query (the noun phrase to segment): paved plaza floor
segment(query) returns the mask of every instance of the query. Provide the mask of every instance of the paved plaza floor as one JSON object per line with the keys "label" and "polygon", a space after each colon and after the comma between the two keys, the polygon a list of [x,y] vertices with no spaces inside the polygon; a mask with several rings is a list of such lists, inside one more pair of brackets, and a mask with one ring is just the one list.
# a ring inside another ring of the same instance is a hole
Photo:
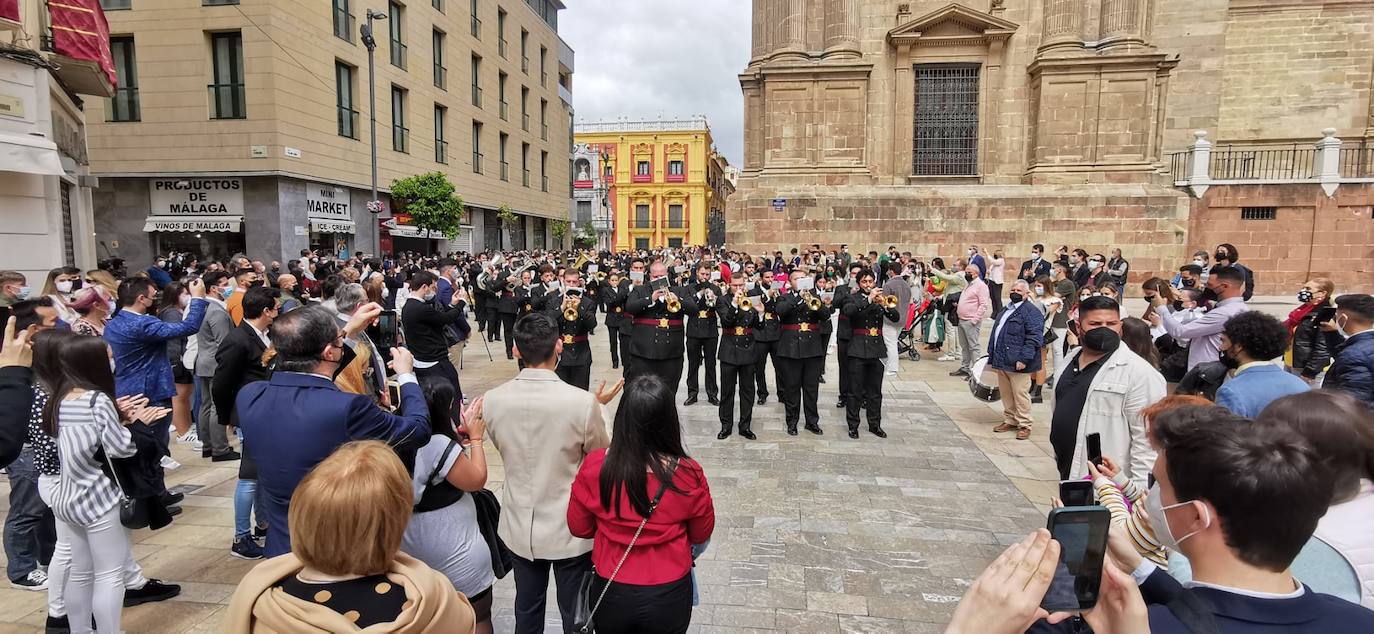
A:
{"label": "paved plaza floor", "polygon": [[[823,435],[787,436],[771,373],[769,403],[754,410],[756,442],[735,436],[719,442],[716,409],[705,401],[681,409],[689,453],[703,464],[715,499],[716,533],[696,569],[702,599],[692,618],[694,632],[940,632],[969,583],[1006,545],[1042,524],[1056,478],[1048,442],[1049,405],[1034,405],[1038,426],[1029,442],[990,432],[1001,417],[1000,405],[974,400],[964,382],[948,376],[958,363],[903,360],[900,376],[886,379],[883,424],[890,436],[885,441],[863,431],[858,441],[846,437],[842,410],[835,409],[838,375],[832,353],[820,394]],[[134,552],[147,575],[183,585],[183,594],[173,600],[124,610],[123,627],[130,632],[217,632],[236,582],[255,564],[229,557],[237,463],[212,463],[183,445],[173,449],[183,468],[168,474],[168,482],[187,491],[183,512],[169,528],[133,532]],[[472,397],[515,375],[516,363],[505,359],[503,343],[491,342],[492,362],[479,340],[464,351],[463,390]],[[0,632],[40,630],[45,618],[46,593],[0,587]],[[513,581],[507,576],[494,589],[496,632],[513,631]],[[610,366],[606,333],[595,334],[593,384],[620,377]],[[506,476],[497,452],[490,450],[490,488],[498,490]],[[550,591],[550,633],[559,629]]]}

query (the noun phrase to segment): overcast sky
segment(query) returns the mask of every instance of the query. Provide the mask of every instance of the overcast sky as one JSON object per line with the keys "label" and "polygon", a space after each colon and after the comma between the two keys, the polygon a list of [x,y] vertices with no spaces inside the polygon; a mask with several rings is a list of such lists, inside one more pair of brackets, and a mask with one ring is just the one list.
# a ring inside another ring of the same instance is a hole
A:
{"label": "overcast sky", "polygon": [[742,97],[737,77],[748,63],[751,27],[749,0],[570,0],[559,16],[560,35],[576,51],[573,85],[575,116],[578,121],[679,117],[697,114],[706,114],[716,144],[733,166],[742,166]]}

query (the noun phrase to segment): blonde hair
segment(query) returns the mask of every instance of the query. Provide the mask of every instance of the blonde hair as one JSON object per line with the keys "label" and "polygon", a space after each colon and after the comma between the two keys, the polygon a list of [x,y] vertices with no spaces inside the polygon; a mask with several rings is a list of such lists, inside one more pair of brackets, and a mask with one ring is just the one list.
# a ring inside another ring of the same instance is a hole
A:
{"label": "blonde hair", "polygon": [[118,296],[118,289],[119,283],[110,272],[102,270],[91,270],[86,273],[85,277],[96,284],[102,287],[107,291],[109,296]]}
{"label": "blonde hair", "polygon": [[1316,285],[1319,291],[1324,291],[1327,297],[1323,305],[1334,305],[1335,295],[1335,286],[1333,281],[1327,278],[1313,278],[1309,281]]}
{"label": "blonde hair", "polygon": [[293,553],[306,565],[329,575],[372,575],[386,572],[397,554],[412,511],[413,497],[410,479],[401,461],[389,446],[379,441],[357,441],[345,444],[310,471],[297,487],[290,501],[288,524]]}

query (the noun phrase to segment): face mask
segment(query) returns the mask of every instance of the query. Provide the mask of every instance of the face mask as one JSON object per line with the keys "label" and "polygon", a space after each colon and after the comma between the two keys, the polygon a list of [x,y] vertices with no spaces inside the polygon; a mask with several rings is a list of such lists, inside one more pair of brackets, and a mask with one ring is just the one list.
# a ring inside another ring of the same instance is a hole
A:
{"label": "face mask", "polygon": [[1297,293],[1297,298],[1300,303],[1306,303],[1310,302],[1313,298],[1313,294],[1310,290],[1306,289],[1302,289]]}
{"label": "face mask", "polygon": [[1036,296],[1043,296],[1044,294],[1044,288],[1041,286],[1035,286],[1034,291]]}
{"label": "face mask", "polygon": [[1236,370],[1240,365],[1240,361],[1226,352],[1228,351],[1220,351],[1219,362],[1229,370]]}
{"label": "face mask", "polygon": [[1015,304],[1022,302],[1024,300],[1024,296],[1018,292],[1010,292],[1009,297],[1010,303]]}
{"label": "face mask", "polygon": [[184,309],[189,305],[190,297],[189,295],[183,295],[179,297],[178,302],[179,306]]}
{"label": "face mask", "polygon": [[[1344,338],[1349,338],[1350,334],[1345,330],[1345,326],[1348,325],[1348,318],[1343,314],[1339,315],[1333,320],[1336,326],[1339,335]],[[1346,317],[1345,323],[1341,321],[1341,317]]]}
{"label": "face mask", "polygon": [[226,287],[220,292],[222,299],[226,300],[233,295],[233,287]]}
{"label": "face mask", "polygon": [[1101,262],[1094,260],[1089,260],[1087,264],[1090,271],[1091,270],[1095,270],[1101,266]]}
{"label": "face mask", "polygon": [[[1201,529],[1178,538],[1174,537],[1168,523],[1166,511],[1174,508],[1191,505],[1193,501],[1177,503],[1166,507],[1162,505],[1161,495],[1159,491],[1158,482],[1150,488],[1145,503],[1145,510],[1151,526],[1161,545],[1171,550],[1178,551],[1180,543],[1198,533]],[[1203,505],[1206,522],[1204,529],[1210,526],[1210,516]]]}
{"label": "face mask", "polygon": [[965,280],[970,282],[974,280],[974,275],[970,273],[965,273],[964,276]]}
{"label": "face mask", "polygon": [[115,361],[112,357],[109,361],[109,363],[110,369],[112,373],[115,371],[115,367],[116,365]]}
{"label": "face mask", "polygon": [[1222,252],[1218,252],[1213,255],[1215,260],[1219,262],[1224,261],[1229,261],[1227,254]]}
{"label": "face mask", "polygon": [[1184,279],[1180,281],[1183,288],[1193,288],[1196,284],[1196,280],[1192,279]]}
{"label": "face mask", "polygon": [[1193,264],[1198,266],[1201,267],[1205,266],[1206,262],[1206,260],[1202,259],[1198,258],[1200,259],[1195,259],[1193,260]]}
{"label": "face mask", "polygon": [[1172,303],[1172,307],[1175,312],[1182,311],[1184,310],[1184,302],[1181,300],[1176,300]]}
{"label": "face mask", "polygon": [[61,293],[71,293],[73,289],[73,282],[70,280],[63,280],[65,281],[55,282],[55,288]]}
{"label": "face mask", "polygon": [[19,300],[24,300],[28,298],[31,291],[30,287],[26,286],[22,286],[17,289],[16,295]]}
{"label": "face mask", "polygon": [[1041,254],[1036,252],[1033,252],[1031,256],[1032,261],[1037,261],[1041,259]]}
{"label": "face mask", "polygon": [[262,280],[257,280],[250,283],[249,288],[256,288],[264,286],[265,282]]}
{"label": "face mask", "polygon": [[108,314],[112,314],[116,312],[117,306],[115,300],[111,300],[107,302]]}
{"label": "face mask", "polygon": [[1087,331],[1082,338],[1083,348],[1104,354],[1110,354],[1116,351],[1119,347],[1121,342],[1120,335],[1111,329],[1106,327],[1100,327]]}
{"label": "face mask", "polygon": [[433,301],[436,296],[436,292],[429,292],[423,296],[424,301]]}
{"label": "face mask", "polygon": [[1208,288],[1202,292],[1201,297],[1201,301],[1215,301],[1219,298],[1216,292],[1212,288]]}

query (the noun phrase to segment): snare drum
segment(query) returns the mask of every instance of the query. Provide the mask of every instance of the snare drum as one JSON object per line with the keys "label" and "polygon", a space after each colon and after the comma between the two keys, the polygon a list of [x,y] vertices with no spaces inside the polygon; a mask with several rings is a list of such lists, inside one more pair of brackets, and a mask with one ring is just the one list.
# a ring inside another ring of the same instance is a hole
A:
{"label": "snare drum", "polygon": [[1000,392],[995,371],[988,367],[990,357],[984,356],[973,363],[970,369],[970,377],[968,381],[971,392],[975,398],[987,402],[995,402],[1000,400]]}

